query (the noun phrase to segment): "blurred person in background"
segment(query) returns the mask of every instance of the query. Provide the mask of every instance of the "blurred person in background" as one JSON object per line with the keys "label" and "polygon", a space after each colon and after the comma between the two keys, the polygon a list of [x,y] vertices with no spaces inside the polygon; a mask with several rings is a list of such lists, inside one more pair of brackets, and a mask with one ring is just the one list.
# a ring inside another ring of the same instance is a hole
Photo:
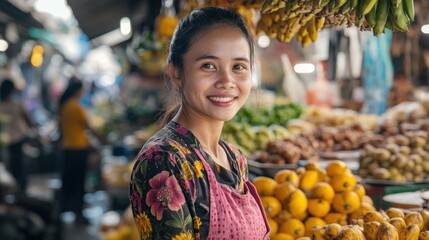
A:
{"label": "blurred person in background", "polygon": [[0,89],[0,113],[8,118],[5,129],[7,133],[8,139],[7,150],[8,148],[8,168],[18,184],[19,189],[24,193],[27,183],[27,175],[26,166],[24,163],[25,155],[23,149],[23,145],[27,140],[35,126],[29,115],[22,104],[16,96],[17,90],[14,83],[11,79],[5,79],[1,82]]}
{"label": "blurred person in background", "polygon": [[59,128],[61,136],[61,143],[63,158],[61,200],[63,212],[70,211],[75,214],[78,223],[85,223],[86,221],[82,214],[84,204],[83,199],[85,192],[85,181],[89,154],[91,147],[89,139],[87,135],[88,131],[98,138],[101,139],[97,132],[92,129],[89,124],[87,112],[80,102],[83,92],[83,83],[77,78],[72,76],[67,87],[59,99]]}

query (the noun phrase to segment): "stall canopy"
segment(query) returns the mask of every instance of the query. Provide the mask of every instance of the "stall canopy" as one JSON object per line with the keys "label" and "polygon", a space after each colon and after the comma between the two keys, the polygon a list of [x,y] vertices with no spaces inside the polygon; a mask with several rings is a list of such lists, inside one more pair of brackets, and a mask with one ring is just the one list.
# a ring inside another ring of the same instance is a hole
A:
{"label": "stall canopy", "polygon": [[140,29],[142,24],[152,24],[151,22],[159,12],[161,4],[161,0],[96,0],[98,1],[90,0],[67,0],[67,2],[72,9],[73,13],[79,24],[79,26],[89,39],[93,39],[119,28],[120,19],[127,16],[131,21],[133,29]]}

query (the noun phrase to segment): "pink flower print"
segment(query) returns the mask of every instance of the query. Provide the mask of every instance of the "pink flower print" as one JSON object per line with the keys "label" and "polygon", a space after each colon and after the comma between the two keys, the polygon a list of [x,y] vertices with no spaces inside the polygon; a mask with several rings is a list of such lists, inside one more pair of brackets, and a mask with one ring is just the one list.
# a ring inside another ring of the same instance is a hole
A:
{"label": "pink flower print", "polygon": [[168,158],[169,158],[170,162],[174,165],[176,165],[177,162],[175,156],[170,154]]}
{"label": "pink flower print", "polygon": [[129,196],[131,202],[134,207],[136,207],[138,212],[141,213],[142,211],[141,198],[140,194],[136,191],[132,191],[134,192],[130,195],[130,198]]}
{"label": "pink flower print", "polygon": [[179,125],[176,127],[176,132],[178,132],[178,133],[183,135],[189,132],[188,131],[186,128],[185,128]]}
{"label": "pink flower print", "polygon": [[[147,158],[148,159],[153,159],[154,157],[154,153],[160,150],[161,149],[157,146],[152,146],[151,148],[147,149],[144,153],[144,154]],[[156,157],[155,155],[155,159],[157,159]],[[159,160],[159,157],[158,158]]]}
{"label": "pink flower print", "polygon": [[146,199],[146,204],[151,207],[151,214],[155,216],[159,222],[162,218],[164,208],[167,208],[172,211],[176,211],[180,210],[182,205],[185,203],[185,199],[181,189],[175,177],[173,176],[169,176],[169,171],[163,171],[156,175],[151,179],[150,178],[149,183],[152,188],[148,193]]}

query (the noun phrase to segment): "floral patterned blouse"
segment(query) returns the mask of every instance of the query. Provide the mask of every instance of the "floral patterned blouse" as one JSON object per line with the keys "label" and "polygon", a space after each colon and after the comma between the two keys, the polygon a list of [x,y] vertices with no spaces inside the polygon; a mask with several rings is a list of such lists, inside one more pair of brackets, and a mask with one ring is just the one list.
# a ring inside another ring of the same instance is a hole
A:
{"label": "floral patterned blouse", "polygon": [[239,150],[230,144],[223,141],[219,142],[227,154],[231,167],[231,171],[224,168],[214,162],[205,152],[195,136],[187,129],[175,122],[171,121],[162,129],[148,140],[138,155],[132,173],[129,191],[129,196],[134,217],[141,239],[172,239],[176,240],[201,239],[207,239],[210,215],[210,206],[208,178],[202,162],[197,155],[195,149],[199,150],[211,167],[219,182],[228,186],[235,191],[243,194],[244,188],[244,180],[248,177],[246,160]]}

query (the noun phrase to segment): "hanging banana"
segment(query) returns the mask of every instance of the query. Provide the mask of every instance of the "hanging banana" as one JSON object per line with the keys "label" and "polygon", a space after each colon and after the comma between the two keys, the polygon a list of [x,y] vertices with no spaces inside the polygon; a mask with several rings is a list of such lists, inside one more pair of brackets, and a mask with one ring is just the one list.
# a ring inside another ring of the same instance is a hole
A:
{"label": "hanging banana", "polygon": [[391,4],[390,5],[390,0],[379,0],[378,2],[376,14],[376,23],[373,29],[373,32],[375,36],[377,36],[381,34],[384,30],[389,13]]}
{"label": "hanging banana", "polygon": [[404,10],[408,17],[411,21],[414,21],[415,16],[414,5],[414,0],[402,0],[403,4]]}

